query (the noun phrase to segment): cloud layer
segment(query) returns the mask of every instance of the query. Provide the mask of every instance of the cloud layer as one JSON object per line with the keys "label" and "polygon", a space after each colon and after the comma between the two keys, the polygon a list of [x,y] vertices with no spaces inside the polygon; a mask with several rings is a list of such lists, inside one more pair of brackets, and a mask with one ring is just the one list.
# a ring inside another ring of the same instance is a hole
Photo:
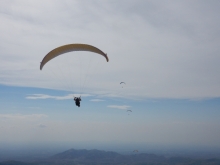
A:
{"label": "cloud layer", "polygon": [[[49,1],[42,3],[35,0],[31,1],[7,1],[5,0],[0,7],[0,21],[1,25],[0,30],[0,50],[1,48],[0,57],[1,62],[0,71],[0,83],[9,85],[38,87],[69,90],[78,92],[82,89],[88,93],[97,94],[101,92],[110,94],[108,96],[147,98],[195,98],[220,97],[220,77],[218,72],[220,69],[219,60],[220,44],[219,29],[220,29],[219,10],[220,5],[218,1],[168,1],[164,2],[158,1],[100,1],[71,1],[67,0],[61,1]],[[81,79],[80,71],[76,71],[81,64],[76,62],[80,58],[76,56],[70,57],[53,59],[53,63],[45,67],[43,71],[39,71],[39,64],[42,59],[48,52],[56,47],[71,43],[85,43],[93,45],[108,53],[109,59],[109,63],[104,63],[102,59],[92,54],[94,58],[88,75],[85,68],[85,78]],[[123,81],[127,83],[122,92],[119,83]],[[56,67],[58,63],[65,64],[65,68],[61,64],[62,72]],[[67,76],[62,75],[68,71]],[[55,74],[54,79],[50,78]],[[48,68],[50,72],[46,73]]]}

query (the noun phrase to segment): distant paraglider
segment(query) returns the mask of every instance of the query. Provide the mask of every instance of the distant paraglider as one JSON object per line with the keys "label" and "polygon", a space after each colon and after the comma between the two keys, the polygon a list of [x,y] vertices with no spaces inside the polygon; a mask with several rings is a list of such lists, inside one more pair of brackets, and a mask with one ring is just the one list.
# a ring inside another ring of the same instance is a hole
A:
{"label": "distant paraglider", "polygon": [[121,87],[123,88],[125,84],[126,86],[126,83],[124,82],[120,82]]}
{"label": "distant paraglider", "polygon": [[131,110],[127,110],[129,116],[130,112],[132,112],[132,110]]}

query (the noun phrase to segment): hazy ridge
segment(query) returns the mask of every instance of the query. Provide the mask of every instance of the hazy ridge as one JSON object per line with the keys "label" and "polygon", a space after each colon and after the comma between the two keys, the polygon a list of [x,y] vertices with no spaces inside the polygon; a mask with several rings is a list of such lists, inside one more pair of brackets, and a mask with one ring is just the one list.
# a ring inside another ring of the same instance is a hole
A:
{"label": "hazy ridge", "polygon": [[184,157],[172,157],[168,158],[164,156],[155,155],[155,154],[140,153],[136,153],[128,155],[126,155],[120,154],[116,152],[99,150],[93,149],[95,150],[89,150],[83,149],[81,150],[71,149],[60,153],[56,154],[50,157],[44,159],[26,162],[12,160],[0,162],[0,165],[53,165],[51,164],[60,165],[91,165],[95,164],[102,165],[102,164],[107,165],[113,164],[120,165],[181,165],[219,165],[220,163],[220,159],[213,158],[211,159],[196,159]]}

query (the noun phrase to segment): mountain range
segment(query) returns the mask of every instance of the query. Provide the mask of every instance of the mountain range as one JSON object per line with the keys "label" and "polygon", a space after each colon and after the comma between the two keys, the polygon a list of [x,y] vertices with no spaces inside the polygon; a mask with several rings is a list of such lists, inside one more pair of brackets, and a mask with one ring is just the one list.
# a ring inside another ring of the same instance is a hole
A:
{"label": "mountain range", "polygon": [[41,160],[37,160],[29,162],[24,162],[11,160],[9,161],[0,162],[0,165],[115,165],[169,165],[220,165],[220,159],[196,159],[181,157],[176,157],[166,158],[166,157],[153,154],[141,153],[135,153],[128,155],[123,155],[116,152],[109,151],[95,150],[97,149],[91,150],[82,149],[82,150],[71,149],[60,153],[59,153],[48,158]]}

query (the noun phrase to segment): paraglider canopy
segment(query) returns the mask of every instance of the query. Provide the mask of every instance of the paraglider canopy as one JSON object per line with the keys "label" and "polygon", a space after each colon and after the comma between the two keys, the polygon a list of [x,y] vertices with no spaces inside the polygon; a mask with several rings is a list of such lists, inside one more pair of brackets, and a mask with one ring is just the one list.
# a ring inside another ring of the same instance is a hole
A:
{"label": "paraglider canopy", "polygon": [[62,54],[67,53],[73,51],[87,51],[99,54],[105,57],[107,62],[109,61],[107,54],[104,53],[104,52],[97,48],[91,45],[83,44],[67,44],[69,45],[64,45],[56,48],[49,52],[43,59],[40,66],[40,70],[42,70],[43,66],[49,61],[54,58]]}
{"label": "paraglider canopy", "polygon": [[[97,55],[101,57],[101,56],[105,58],[108,63],[109,59],[106,53],[94,46],[86,44],[75,43],[73,44],[69,44],[57,47],[45,55],[40,64],[40,69],[41,71],[46,64],[51,62],[50,68],[49,66],[47,70],[45,67],[45,74],[48,71],[53,73],[48,73],[47,77],[51,79],[48,79],[55,84],[51,85],[50,88],[58,87],[63,90],[70,91],[75,93],[76,91],[81,96],[84,90],[86,85],[86,81],[88,76],[91,72],[90,65],[93,59],[93,55]],[[59,61],[54,60],[54,64],[51,60],[58,56],[59,56],[61,57]],[[76,53],[75,51],[83,51],[87,53],[82,53],[80,54],[82,55],[76,56],[81,53]],[[87,54],[89,55],[87,56],[83,56],[82,54]],[[59,84],[57,86],[57,83],[61,83]],[[70,53],[68,54],[68,52],[72,52]],[[86,57],[91,56],[88,58]],[[94,59],[96,59],[95,56]]]}
{"label": "paraglider canopy", "polygon": [[127,84],[124,82],[120,82],[121,89],[122,88]]}

